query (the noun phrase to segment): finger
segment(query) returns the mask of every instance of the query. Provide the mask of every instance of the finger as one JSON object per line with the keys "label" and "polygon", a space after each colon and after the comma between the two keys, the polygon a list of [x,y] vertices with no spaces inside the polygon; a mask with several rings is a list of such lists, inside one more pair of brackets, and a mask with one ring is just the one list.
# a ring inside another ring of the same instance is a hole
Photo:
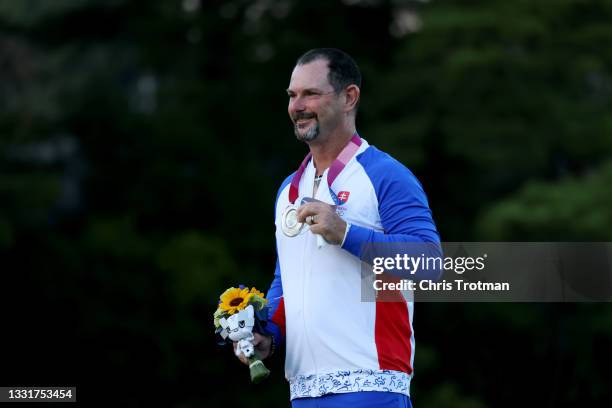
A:
{"label": "finger", "polygon": [[304,222],[306,217],[308,216],[320,214],[331,210],[331,206],[327,204],[323,203],[308,203],[298,208],[297,215],[299,222]]}
{"label": "finger", "polygon": [[299,207],[297,211],[297,217],[300,222],[304,222],[305,217],[316,213],[316,207],[315,203],[308,203]]}
{"label": "finger", "polygon": [[310,228],[310,231],[314,234],[319,234],[323,235],[326,233],[327,229],[327,228],[319,224],[312,224]]}

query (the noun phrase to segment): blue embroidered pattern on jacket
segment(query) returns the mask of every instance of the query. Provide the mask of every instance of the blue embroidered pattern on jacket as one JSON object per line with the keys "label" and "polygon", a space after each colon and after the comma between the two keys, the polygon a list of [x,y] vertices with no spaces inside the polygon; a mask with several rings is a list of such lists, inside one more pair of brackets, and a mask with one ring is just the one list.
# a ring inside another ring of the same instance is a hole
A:
{"label": "blue embroidered pattern on jacket", "polygon": [[340,371],[332,373],[305,376],[301,375],[290,379],[290,389],[291,399],[309,397],[317,397],[331,393],[340,393],[366,391],[380,391],[400,393],[409,396],[409,388],[411,377],[407,374],[402,372],[390,370],[366,370],[365,369],[350,371]]}

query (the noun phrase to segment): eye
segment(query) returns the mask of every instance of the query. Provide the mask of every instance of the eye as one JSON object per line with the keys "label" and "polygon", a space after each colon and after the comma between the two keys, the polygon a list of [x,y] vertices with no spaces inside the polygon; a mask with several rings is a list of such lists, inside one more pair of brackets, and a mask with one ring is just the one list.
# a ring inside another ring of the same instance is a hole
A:
{"label": "eye", "polygon": [[239,321],[239,326],[240,328],[244,328],[245,326],[245,322],[246,321],[243,320]]}

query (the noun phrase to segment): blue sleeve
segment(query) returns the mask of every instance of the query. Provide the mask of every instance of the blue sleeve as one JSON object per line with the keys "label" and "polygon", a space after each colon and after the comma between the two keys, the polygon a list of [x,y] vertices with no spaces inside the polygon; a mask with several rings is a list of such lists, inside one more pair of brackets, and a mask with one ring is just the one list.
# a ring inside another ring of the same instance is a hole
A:
{"label": "blue sleeve", "polygon": [[277,347],[281,346],[284,340],[283,330],[281,330],[281,326],[284,326],[283,322],[279,321],[280,312],[282,312],[282,320],[284,320],[284,311],[279,311],[279,307],[283,298],[282,280],[281,279],[280,266],[277,259],[274,277],[270,288],[268,291],[267,296],[269,309],[268,322],[266,329],[274,336],[274,340]]}
{"label": "blue sleeve", "polygon": [[[342,247],[357,257],[361,257],[364,244],[373,243],[430,243],[431,245],[424,245],[419,248],[426,248],[427,256],[442,256],[439,237],[425,193],[421,185],[414,175],[403,165],[388,155],[371,146],[367,150],[357,157],[373,185],[378,202],[378,210],[384,232],[380,232],[360,226],[352,224]],[[442,271],[430,271],[428,276],[418,276],[419,279],[438,279]]]}
{"label": "blue sleeve", "polygon": [[[277,347],[281,346],[284,340],[284,307],[282,282],[280,265],[278,259],[278,253],[277,258],[273,281],[267,293],[267,297],[269,310],[267,330],[274,336],[274,340]],[[291,181],[293,174],[292,174],[283,181],[277,193],[274,209],[274,213],[276,216],[276,207],[280,194]]]}

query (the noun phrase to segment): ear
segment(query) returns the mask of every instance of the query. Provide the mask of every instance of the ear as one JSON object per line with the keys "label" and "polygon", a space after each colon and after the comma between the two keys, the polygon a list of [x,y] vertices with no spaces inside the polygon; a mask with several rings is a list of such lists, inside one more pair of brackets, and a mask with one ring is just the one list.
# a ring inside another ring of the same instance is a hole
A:
{"label": "ear", "polygon": [[354,84],[349,86],[345,90],[345,112],[350,112],[354,110],[359,100],[360,96],[360,88]]}

